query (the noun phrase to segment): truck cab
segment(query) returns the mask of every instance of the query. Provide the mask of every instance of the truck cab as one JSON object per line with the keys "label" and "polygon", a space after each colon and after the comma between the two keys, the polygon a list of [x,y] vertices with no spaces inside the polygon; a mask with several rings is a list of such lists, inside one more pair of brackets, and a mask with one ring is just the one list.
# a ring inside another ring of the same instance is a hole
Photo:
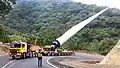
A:
{"label": "truck cab", "polygon": [[42,54],[46,56],[49,55],[51,55],[54,51],[51,50],[51,46],[49,45],[44,45],[46,46],[42,48]]}
{"label": "truck cab", "polygon": [[10,46],[10,51],[9,49],[10,53],[9,51],[9,56],[13,58],[13,59],[17,57],[22,58],[26,58],[26,57],[31,55],[30,46],[31,45],[29,45],[25,42],[17,41],[13,41],[15,42],[12,42]]}

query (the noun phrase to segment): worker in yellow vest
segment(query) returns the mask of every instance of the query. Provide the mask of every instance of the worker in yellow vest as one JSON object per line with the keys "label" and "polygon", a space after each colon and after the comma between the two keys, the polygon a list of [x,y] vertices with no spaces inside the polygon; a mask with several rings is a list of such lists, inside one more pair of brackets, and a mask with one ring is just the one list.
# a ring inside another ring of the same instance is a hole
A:
{"label": "worker in yellow vest", "polygon": [[41,53],[42,49],[40,47],[38,54],[38,66],[42,66],[42,54]]}

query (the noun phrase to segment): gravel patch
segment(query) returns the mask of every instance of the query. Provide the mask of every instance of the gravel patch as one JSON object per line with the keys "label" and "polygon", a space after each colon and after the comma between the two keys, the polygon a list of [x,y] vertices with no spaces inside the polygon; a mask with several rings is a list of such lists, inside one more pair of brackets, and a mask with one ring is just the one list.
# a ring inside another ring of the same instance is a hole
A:
{"label": "gravel patch", "polygon": [[99,64],[100,60],[93,60],[89,59],[85,60],[81,60],[80,58],[66,57],[56,57],[54,58],[49,60],[51,63],[59,67],[60,68],[120,68],[120,65],[103,65]]}

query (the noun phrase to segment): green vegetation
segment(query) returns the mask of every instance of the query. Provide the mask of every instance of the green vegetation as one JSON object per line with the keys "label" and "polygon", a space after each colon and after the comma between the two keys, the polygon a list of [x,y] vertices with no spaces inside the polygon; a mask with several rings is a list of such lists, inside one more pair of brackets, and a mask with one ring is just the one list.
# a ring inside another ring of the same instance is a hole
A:
{"label": "green vegetation", "polygon": [[4,42],[8,42],[9,41],[9,37],[7,32],[7,28],[4,26],[0,24],[0,41]]}
{"label": "green vegetation", "polygon": [[[36,37],[38,40],[38,45],[40,45],[51,44],[55,39],[59,37],[66,31],[73,26],[82,21],[93,15],[101,10],[105,8],[106,7],[99,7],[95,5],[88,5],[80,3],[76,3],[68,0],[61,1],[63,0],[50,0],[42,1],[40,0],[36,1],[33,0],[29,1],[22,2],[24,1],[22,1],[16,4],[13,9],[9,14],[5,16],[5,18],[0,19],[0,24],[2,24],[9,29],[6,34],[6,30],[5,30],[0,27],[1,30],[0,31],[5,32],[5,37],[9,37],[9,41],[7,42],[10,42],[14,40],[18,40],[22,39],[24,41],[29,41],[33,42],[33,41]],[[80,31],[75,35],[68,40],[63,46],[63,48],[69,49],[80,50],[85,50],[97,52],[101,54],[105,54],[116,44],[119,39],[120,35],[120,10],[113,8],[111,8],[104,13],[86,26],[85,28]],[[0,41],[7,40],[7,38],[1,38],[1,40]],[[4,37],[3,34],[0,33],[0,37]]]}
{"label": "green vegetation", "polygon": [[6,14],[12,9],[12,4],[16,4],[15,3],[16,0],[0,0],[0,16],[4,16]]}

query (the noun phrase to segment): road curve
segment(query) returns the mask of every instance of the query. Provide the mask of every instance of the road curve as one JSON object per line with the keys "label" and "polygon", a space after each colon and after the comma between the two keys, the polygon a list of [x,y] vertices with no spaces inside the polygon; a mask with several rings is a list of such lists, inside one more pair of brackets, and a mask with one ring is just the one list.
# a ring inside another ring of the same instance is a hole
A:
{"label": "road curve", "polygon": [[[5,66],[4,68],[40,68],[37,66],[37,58],[28,58],[28,59],[16,59],[16,60],[14,60],[14,62],[11,63],[9,65],[6,65],[9,62],[13,61],[13,60],[10,60],[10,58],[9,59],[7,55],[4,56],[0,56],[0,68],[2,68],[3,66]],[[75,56],[67,56],[67,57],[73,57],[74,58],[74,57],[77,57],[80,58],[84,60],[84,59],[94,59],[94,60],[100,60],[103,59],[103,56],[99,56],[99,55],[91,55],[91,54],[86,54],[86,53],[76,53],[76,55]],[[52,57],[43,56],[43,66],[41,68],[56,68],[47,63],[48,59]],[[61,65],[59,65],[58,64],[56,65],[56,63],[52,63],[55,64],[55,66],[58,66],[59,68],[61,68]],[[54,60],[51,60],[54,61]],[[6,65],[6,66],[5,65]]]}
{"label": "road curve", "polygon": [[11,61],[12,60],[10,60],[8,55],[5,55],[1,56],[0,54],[0,68],[1,68],[6,64]]}
{"label": "road curve", "polygon": [[[50,62],[51,63],[60,68],[73,68],[73,67],[66,65],[58,63],[62,61],[63,61],[67,64],[69,63],[63,60],[68,59],[77,59],[82,61],[83,60],[94,60],[101,61],[104,57],[104,56],[96,54],[97,55],[93,54],[81,53],[77,53],[76,51],[75,56],[64,56],[56,57],[54,58],[49,60]],[[81,68],[81,67],[80,66],[80,68]]]}
{"label": "road curve", "polygon": [[[37,58],[30,58],[26,59],[17,59],[13,62],[6,66],[5,68],[39,68],[37,65]],[[45,56],[43,58],[43,66],[40,68],[55,68],[53,67],[47,63],[47,61],[49,57]]]}

